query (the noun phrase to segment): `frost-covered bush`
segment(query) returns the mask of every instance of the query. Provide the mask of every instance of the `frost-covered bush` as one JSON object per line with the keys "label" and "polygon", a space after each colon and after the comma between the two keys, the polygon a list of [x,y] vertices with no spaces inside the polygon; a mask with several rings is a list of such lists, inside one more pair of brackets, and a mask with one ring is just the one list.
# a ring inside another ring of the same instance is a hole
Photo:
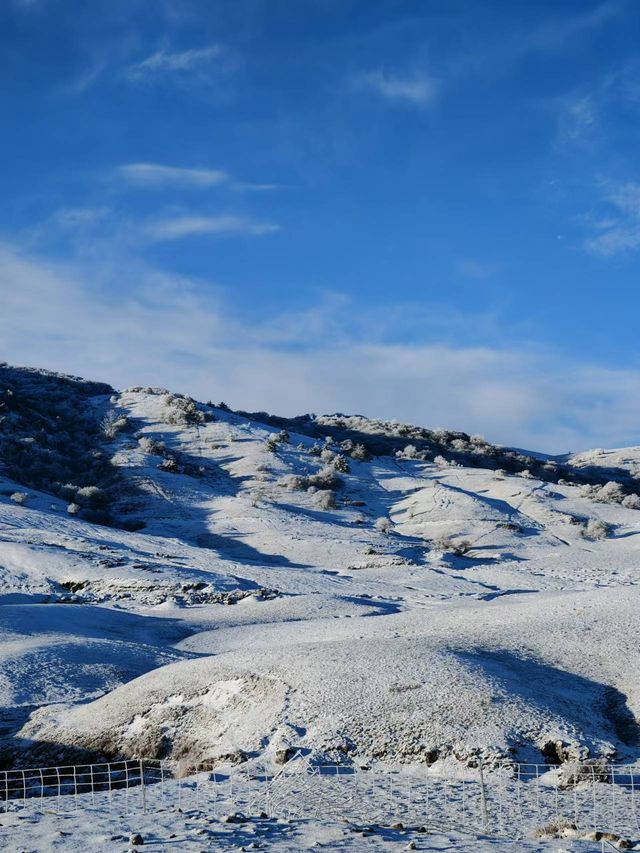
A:
{"label": "frost-covered bush", "polygon": [[70,483],[65,484],[61,484],[57,491],[58,494],[61,498],[69,500],[73,500],[78,490],[78,486]]}
{"label": "frost-covered bush", "polygon": [[338,488],[342,485],[342,480],[337,474],[334,468],[330,466],[325,466],[319,471],[306,476],[294,474],[289,474],[282,477],[278,480],[278,485],[283,488],[294,491],[311,491],[309,492],[334,490]]}
{"label": "frost-covered bush", "polygon": [[[620,483],[614,481],[610,481],[601,486],[592,484],[584,486],[580,492],[582,496],[600,503],[621,504],[627,505],[636,503],[633,499],[636,495],[627,495],[624,489]],[[625,504],[626,498],[632,498],[630,502]],[[637,508],[632,505],[631,508]]]}
{"label": "frost-covered bush", "polygon": [[561,789],[568,789],[573,788],[582,783],[587,782],[593,783],[597,782],[602,783],[611,783],[611,777],[610,762],[605,758],[593,758],[566,762],[562,766],[558,787]]}
{"label": "frost-covered bush", "polygon": [[279,444],[289,443],[290,439],[289,434],[286,430],[282,430],[273,436],[273,434],[267,437],[265,444],[267,451],[272,453],[276,453]]}
{"label": "frost-covered bush", "polygon": [[95,508],[98,507],[103,507],[107,505],[109,501],[109,495],[103,490],[95,486],[86,486],[78,489],[76,493],[76,502],[82,506]]}
{"label": "frost-covered bush", "polygon": [[278,443],[275,436],[269,436],[265,442],[265,448],[269,453],[277,453]]}
{"label": "frost-covered bush", "polygon": [[450,463],[441,455],[437,455],[433,461],[435,465],[441,468],[445,468],[450,466]]}
{"label": "frost-covered bush", "polygon": [[138,445],[143,452],[152,455],[163,455],[166,451],[166,447],[164,443],[147,436],[143,436],[138,439]]}
{"label": "frost-covered bush", "polygon": [[562,817],[557,817],[548,823],[535,829],[532,837],[540,839],[567,838],[575,837],[578,833],[576,824],[570,820]]}
{"label": "frost-covered bush", "polygon": [[81,508],[78,503],[72,502],[67,506],[67,512],[71,515],[77,515],[80,511]]}
{"label": "frost-covered bush", "polygon": [[350,466],[348,461],[346,457],[341,454],[337,454],[333,460],[333,466],[335,470],[341,473],[350,473]]}
{"label": "frost-covered bush", "polygon": [[78,487],[95,486],[105,490],[110,496],[115,494],[114,484],[120,484],[120,476],[108,457],[98,451],[105,441],[100,422],[96,417],[96,398],[108,399],[114,393],[110,386],[30,368],[13,368],[0,363],[0,457],[4,474],[21,485],[73,500]]}
{"label": "frost-covered bush", "polygon": [[397,458],[410,460],[418,458],[418,451],[415,445],[411,444],[407,444],[403,450],[396,451],[396,456]]}
{"label": "frost-covered bush", "polygon": [[319,471],[307,477],[308,486],[321,490],[334,490],[338,488],[342,485],[342,480],[337,474],[333,467],[326,466]]}
{"label": "frost-covered bush", "polygon": [[331,490],[325,490],[317,493],[315,500],[316,506],[322,510],[327,511],[336,509],[336,499],[335,492]]}
{"label": "frost-covered bush", "polygon": [[291,491],[305,491],[309,485],[308,478],[300,475],[293,474],[289,474],[282,477],[278,480],[277,485]]}
{"label": "frost-covered bush", "polygon": [[626,495],[621,485],[616,482],[609,481],[597,490],[593,497],[594,500],[604,503],[622,503]]}
{"label": "frost-covered bush", "polygon": [[431,458],[431,454],[425,450],[418,450],[416,446],[412,444],[407,445],[401,450],[396,451],[395,456],[397,459],[426,461]]}
{"label": "frost-covered bush", "polygon": [[114,439],[118,434],[126,429],[128,425],[128,418],[124,415],[119,415],[113,410],[109,410],[102,420],[100,425],[103,435],[108,439]]}
{"label": "frost-covered bush", "polygon": [[186,396],[169,394],[165,398],[165,411],[164,418],[167,423],[177,425],[196,425],[204,422],[209,419],[206,413],[200,409],[197,403],[193,398]]}
{"label": "frost-covered bush", "polygon": [[320,457],[323,451],[323,446],[315,442],[309,449],[309,453],[313,456]]}
{"label": "frost-covered bush", "polygon": [[332,450],[326,447],[321,450],[320,457],[321,461],[326,464],[331,464],[334,460],[336,455]]}
{"label": "frost-covered bush", "polygon": [[443,553],[443,554],[448,553],[458,556],[463,556],[468,553],[471,547],[471,542],[465,539],[457,540],[452,537],[442,537],[434,543],[437,550]]}
{"label": "frost-covered bush", "polygon": [[630,494],[625,497],[622,501],[622,505],[627,508],[636,510],[640,509],[640,496],[637,494]]}
{"label": "frost-covered bush", "polygon": [[366,461],[368,457],[367,451],[364,445],[360,443],[356,443],[350,453],[351,458],[358,461]]}
{"label": "frost-covered bush", "polygon": [[163,461],[158,464],[157,468],[162,471],[170,473],[180,473],[181,469],[179,464],[176,458],[172,456],[167,456]]}
{"label": "frost-covered bush", "polygon": [[606,538],[610,535],[612,530],[610,525],[599,519],[589,519],[586,524],[583,530],[583,537],[593,540],[602,540]]}
{"label": "frost-covered bush", "polygon": [[390,518],[383,516],[377,518],[374,524],[375,529],[381,533],[386,534],[390,533],[391,527],[391,523]]}
{"label": "frost-covered bush", "polygon": [[28,501],[29,495],[25,492],[16,491],[10,495],[10,500],[19,505],[24,505]]}

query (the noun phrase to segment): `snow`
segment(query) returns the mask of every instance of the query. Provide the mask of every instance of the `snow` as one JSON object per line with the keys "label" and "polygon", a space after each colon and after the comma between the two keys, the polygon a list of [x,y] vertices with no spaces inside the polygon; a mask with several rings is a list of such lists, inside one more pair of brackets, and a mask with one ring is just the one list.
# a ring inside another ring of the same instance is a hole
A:
{"label": "snow", "polygon": [[[109,451],[133,490],[121,510],[146,524],[136,532],[94,525],[68,514],[64,502],[0,477],[0,745],[6,763],[41,764],[80,750],[132,756],[187,758],[195,762],[240,751],[267,763],[288,745],[320,760],[376,760],[398,764],[474,757],[542,762],[545,743],[561,741],[579,756],[614,756],[621,762],[637,760],[640,707],[639,603],[640,561],[640,511],[589,500],[578,487],[501,474],[493,470],[383,457],[351,462],[334,511],[319,510],[316,495],[280,485],[287,474],[307,475],[320,467],[308,437],[294,435],[272,455],[264,445],[273,428],[217,409],[214,422],[192,425],[167,424],[165,397],[142,390],[121,393],[116,406],[136,427],[112,440]],[[51,816],[0,818],[14,849],[64,849],[67,828],[79,849],[113,849],[114,822],[104,813],[89,821]],[[377,835],[364,839],[342,828],[309,822],[281,829],[268,844],[275,850],[305,849],[317,842],[335,849],[386,849],[411,839]],[[154,849],[172,849],[171,832],[179,833],[181,849],[204,849],[192,832],[169,816],[140,820],[134,828],[157,839]],[[577,454],[571,464],[640,471],[640,448]],[[136,438],[142,435],[161,440],[191,466],[189,474],[158,470],[159,457],[142,451]],[[210,825],[198,818],[219,849],[249,842],[234,826]],[[478,841],[434,835],[416,840],[419,849],[478,849]],[[584,537],[584,520],[598,518],[613,528],[611,537],[595,541]],[[471,543],[462,557],[438,545],[445,538]],[[374,527],[379,516],[391,519],[388,535]],[[9,499],[13,491],[29,492],[23,507]],[[482,848],[500,850],[500,842],[484,840]],[[128,821],[116,829],[128,836]]]}

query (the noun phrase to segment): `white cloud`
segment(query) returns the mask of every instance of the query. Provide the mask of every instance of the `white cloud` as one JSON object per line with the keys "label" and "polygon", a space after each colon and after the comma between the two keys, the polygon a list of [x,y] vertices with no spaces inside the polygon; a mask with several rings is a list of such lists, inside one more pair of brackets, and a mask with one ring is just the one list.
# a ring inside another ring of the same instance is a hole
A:
{"label": "white cloud", "polygon": [[480,432],[491,439],[530,448],[554,451],[637,442],[640,419],[640,371],[571,362],[554,352],[517,347],[503,349],[457,345],[371,343],[366,317],[358,329],[349,325],[355,313],[339,297],[300,314],[241,322],[225,306],[217,287],[163,274],[131,261],[60,265],[21,255],[6,246],[0,249],[0,339],[3,343],[3,357],[13,363],[36,365],[105,380],[121,387],[133,384],[162,385],[206,399],[225,399],[236,407],[292,414],[308,411],[346,411]]}
{"label": "white cloud", "polygon": [[139,187],[152,188],[177,187],[207,188],[227,181],[229,177],[224,171],[208,169],[199,169],[170,166],[154,163],[143,162],[127,164],[117,168],[117,173],[125,182]]}
{"label": "white cloud", "polygon": [[129,66],[126,73],[130,80],[143,80],[157,75],[172,74],[181,74],[198,71],[211,66],[212,62],[222,56],[223,50],[220,45],[214,44],[204,48],[192,49],[180,52],[170,52],[162,49],[152,54],[143,60]]}
{"label": "white cloud", "polygon": [[388,100],[401,103],[406,103],[418,106],[426,106],[433,102],[437,93],[437,84],[433,78],[424,73],[417,73],[410,75],[400,75],[378,70],[361,73],[353,81],[356,87],[376,94]]}
{"label": "white cloud", "polygon": [[271,223],[258,222],[244,217],[228,215],[218,216],[178,216],[161,219],[148,223],[143,230],[147,238],[153,241],[169,241],[191,236],[204,235],[240,235],[259,236],[279,230],[279,226]]}
{"label": "white cloud", "polygon": [[640,248],[640,183],[628,182],[623,184],[613,185],[607,185],[605,193],[605,201],[610,209],[604,218],[592,221],[591,226],[596,233],[585,241],[585,246],[588,251],[594,254],[606,257]]}

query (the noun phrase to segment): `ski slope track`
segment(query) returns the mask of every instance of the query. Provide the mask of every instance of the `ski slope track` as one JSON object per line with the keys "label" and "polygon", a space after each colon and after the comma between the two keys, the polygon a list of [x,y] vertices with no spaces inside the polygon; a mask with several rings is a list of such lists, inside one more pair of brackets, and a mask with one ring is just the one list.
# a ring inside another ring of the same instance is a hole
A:
{"label": "ski slope track", "polygon": [[[116,473],[109,524],[100,523],[62,493],[32,486],[0,457],[0,755],[4,767],[51,765],[113,756],[204,761],[273,763],[292,750],[319,762],[448,763],[537,762],[601,757],[623,763],[640,759],[640,511],[629,501],[602,501],[579,478],[585,471],[601,485],[613,477],[630,494],[640,467],[640,448],[583,453],[561,460],[569,474],[555,482],[524,472],[433,454],[349,455],[327,431],[280,434],[279,426],[211,404],[197,404],[198,418],[176,416],[176,398],[154,388],[118,392],[96,385],[82,405],[95,424],[119,420],[118,430],[99,429],[95,447]],[[319,471],[334,466],[339,481],[331,491],[308,484]],[[14,422],[10,416],[0,426],[7,434]]]}

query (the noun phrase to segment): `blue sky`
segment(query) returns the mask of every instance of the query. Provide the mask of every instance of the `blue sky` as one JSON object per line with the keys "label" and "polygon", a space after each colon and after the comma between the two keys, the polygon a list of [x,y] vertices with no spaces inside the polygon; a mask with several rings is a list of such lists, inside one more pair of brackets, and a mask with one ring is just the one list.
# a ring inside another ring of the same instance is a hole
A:
{"label": "blue sky", "polygon": [[120,387],[136,383],[162,385],[245,408],[283,412],[348,411],[481,432],[493,440],[554,451],[640,442],[640,360],[636,343],[640,246],[640,8],[629,0],[529,2],[453,0],[91,0],[5,0],[0,7],[1,108],[0,331],[3,359],[107,379]]}

